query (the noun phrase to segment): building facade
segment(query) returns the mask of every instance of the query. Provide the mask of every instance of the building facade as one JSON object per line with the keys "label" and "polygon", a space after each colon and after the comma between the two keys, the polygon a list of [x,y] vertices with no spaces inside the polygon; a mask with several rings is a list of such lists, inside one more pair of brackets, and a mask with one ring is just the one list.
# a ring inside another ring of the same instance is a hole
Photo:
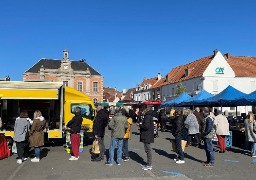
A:
{"label": "building facade", "polygon": [[160,86],[164,79],[161,75],[162,74],[158,73],[157,77],[147,79],[145,78],[142,83],[141,83],[136,87],[134,92],[133,93],[133,97],[134,101],[138,102],[151,101],[157,100],[160,99]]}
{"label": "building facade", "polygon": [[63,54],[63,60],[53,59],[44,59],[46,58],[41,59],[24,73],[23,74],[23,81],[44,81],[61,82],[65,85],[76,89],[82,92],[92,98],[95,103],[103,101],[103,76],[98,72],[86,63],[86,61],[82,59],[83,60],[74,61],[69,59],[69,51],[64,49]]}
{"label": "building facade", "polygon": [[[185,92],[191,95],[197,94],[200,90],[205,90],[214,95],[218,94],[228,86],[230,85],[239,90],[247,94],[252,92],[256,90],[256,73],[254,70],[256,67],[256,57],[242,56],[232,56],[229,54],[222,55],[219,51],[215,50],[213,54],[209,56],[199,59],[188,64],[176,67],[167,74],[166,78],[166,82],[162,84],[161,91],[161,96],[164,101],[168,101],[177,95],[177,89],[178,85],[184,86]],[[252,107],[239,107],[238,110],[240,112],[250,111]]]}

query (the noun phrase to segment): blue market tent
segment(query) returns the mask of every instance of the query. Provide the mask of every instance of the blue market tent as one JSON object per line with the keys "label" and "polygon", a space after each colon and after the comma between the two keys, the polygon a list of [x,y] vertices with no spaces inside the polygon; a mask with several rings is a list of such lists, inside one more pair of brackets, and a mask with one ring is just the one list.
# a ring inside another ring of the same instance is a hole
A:
{"label": "blue market tent", "polygon": [[186,93],[183,93],[181,94],[177,97],[173,99],[162,104],[162,107],[171,106],[176,106],[181,103],[191,98],[191,96]]}
{"label": "blue market tent", "polygon": [[253,92],[236,101],[236,104],[243,105],[256,105],[256,91],[253,91]]}
{"label": "blue market tent", "polygon": [[228,87],[218,94],[210,98],[196,102],[195,104],[199,105],[203,105],[220,106],[235,106],[239,105],[237,103],[238,100],[248,95],[238,90],[231,86],[228,86]]}
{"label": "blue market tent", "polygon": [[185,101],[178,105],[185,106],[190,106],[195,105],[193,104],[204,100],[208,98],[213,97],[213,95],[208,92],[204,90],[201,91],[197,94],[189,99]]}

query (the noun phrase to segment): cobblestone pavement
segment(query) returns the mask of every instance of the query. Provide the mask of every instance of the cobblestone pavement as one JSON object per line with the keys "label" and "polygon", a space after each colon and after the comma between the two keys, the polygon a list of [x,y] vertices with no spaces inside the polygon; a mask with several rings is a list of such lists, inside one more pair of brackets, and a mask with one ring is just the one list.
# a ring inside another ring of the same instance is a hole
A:
{"label": "cobblestone pavement", "polygon": [[[173,160],[176,156],[174,152],[172,152],[170,140],[173,136],[168,132],[160,132],[160,136],[155,139],[155,143],[153,145],[153,169],[150,171],[146,171],[142,170],[142,166],[145,162],[146,156],[144,151],[143,144],[139,142],[139,136],[137,128],[134,124],[132,130],[132,136],[129,142],[130,160],[126,162],[123,162],[121,166],[115,164],[111,167],[104,165],[105,161],[97,162],[91,162],[89,150],[91,146],[86,146],[80,155],[80,159],[77,161],[68,161],[69,155],[66,153],[63,146],[47,147],[43,148],[44,156],[39,163],[33,163],[29,160],[20,165],[16,164],[16,155],[0,161],[0,179],[9,180],[19,180],[17,179],[36,180],[47,179],[51,180],[76,179],[80,180],[91,179],[95,180],[99,179],[116,180],[120,179],[123,180],[146,180],[150,179],[169,180],[175,179],[180,180],[195,179],[223,179],[227,180],[242,179],[256,179],[256,160],[245,154],[245,151],[236,148],[232,148],[223,154],[215,153],[216,162],[214,167],[211,168],[203,167],[201,163],[206,160],[205,154],[204,150],[194,147],[188,147],[185,151],[185,164],[178,165]],[[106,131],[105,141],[106,149],[108,149],[110,138],[110,132]]]}

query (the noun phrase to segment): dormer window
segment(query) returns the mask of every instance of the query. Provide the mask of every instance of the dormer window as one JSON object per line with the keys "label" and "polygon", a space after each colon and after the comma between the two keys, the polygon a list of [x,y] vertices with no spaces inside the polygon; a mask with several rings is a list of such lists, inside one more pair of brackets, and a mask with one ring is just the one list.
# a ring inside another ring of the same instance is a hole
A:
{"label": "dormer window", "polygon": [[188,75],[188,69],[185,69],[185,72],[184,77],[187,77]]}

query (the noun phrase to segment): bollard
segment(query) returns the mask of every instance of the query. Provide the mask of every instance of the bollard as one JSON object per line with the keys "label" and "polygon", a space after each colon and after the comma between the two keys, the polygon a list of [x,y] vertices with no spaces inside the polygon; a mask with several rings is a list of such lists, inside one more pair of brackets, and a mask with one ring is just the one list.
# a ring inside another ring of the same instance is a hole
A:
{"label": "bollard", "polygon": [[79,152],[83,152],[84,149],[83,148],[84,132],[84,130],[81,130],[80,133],[80,141]]}
{"label": "bollard", "polygon": [[66,134],[66,149],[65,149],[67,153],[69,153],[70,155],[71,151],[71,147],[70,134],[68,131]]}

